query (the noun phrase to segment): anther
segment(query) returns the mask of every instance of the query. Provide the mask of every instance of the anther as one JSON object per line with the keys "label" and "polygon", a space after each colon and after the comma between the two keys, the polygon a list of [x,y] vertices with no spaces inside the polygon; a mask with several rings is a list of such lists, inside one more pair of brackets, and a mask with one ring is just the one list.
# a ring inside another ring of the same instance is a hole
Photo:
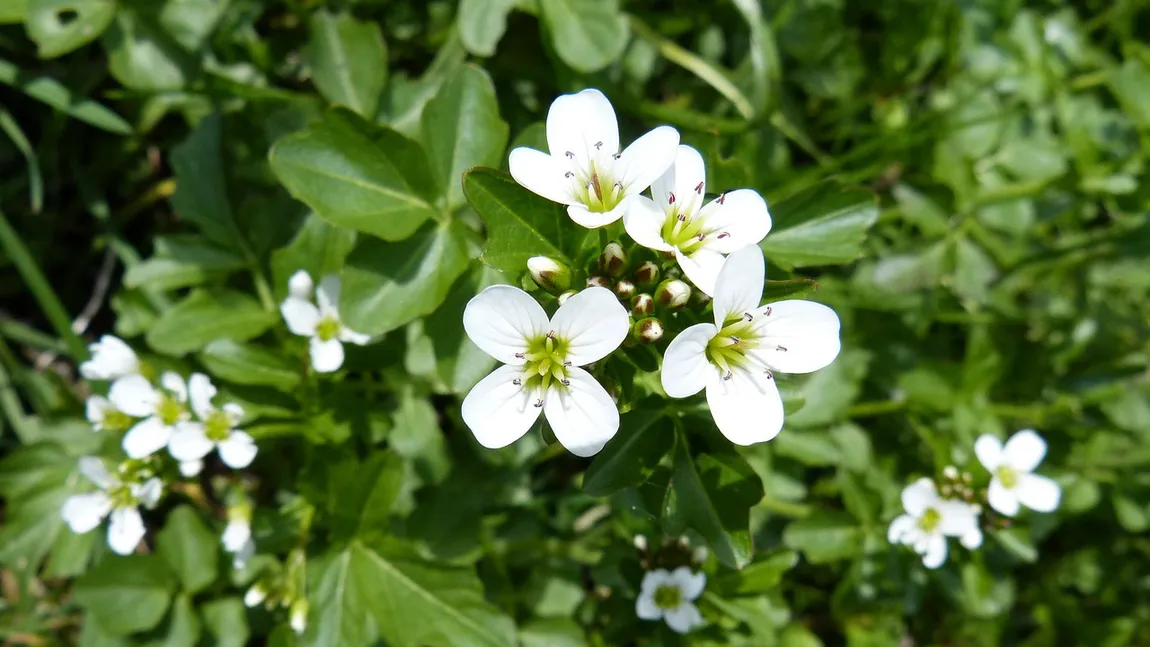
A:
{"label": "anther", "polygon": [[676,200],[674,193],[673,192],[668,194],[668,204],[674,204]]}
{"label": "anther", "polygon": [[542,399],[538,399],[534,404],[535,408],[540,408],[543,406],[544,402]]}
{"label": "anther", "polygon": [[744,315],[747,319],[748,322],[753,321],[753,316],[750,312],[745,312]]}
{"label": "anther", "polygon": [[572,151],[567,151],[566,150],[565,155],[568,159],[574,159],[575,155]]}
{"label": "anther", "polygon": [[613,154],[612,157],[615,160],[617,160],[621,158],[621,153],[615,153],[617,154]]}
{"label": "anther", "polygon": [[786,352],[787,350],[787,348],[783,346],[780,345],[775,348],[779,351]]}
{"label": "anther", "polygon": [[594,146],[597,150],[601,149],[603,142],[601,141],[599,141],[595,143]]}
{"label": "anther", "polygon": [[569,179],[570,178],[574,176],[574,173],[570,171],[569,171],[565,173],[564,177]]}
{"label": "anther", "polygon": [[770,316],[772,311],[772,309],[769,305],[766,309],[765,314],[766,316]]}
{"label": "anther", "polygon": [[721,232],[717,237],[717,239],[722,239],[727,238],[731,235],[727,232]]}
{"label": "anther", "polygon": [[517,358],[521,359],[525,358],[525,353],[521,353],[516,353],[513,355]]}
{"label": "anther", "polygon": [[705,234],[702,232],[700,232],[697,236],[697,238],[699,241],[703,241],[705,238]]}
{"label": "anther", "polygon": [[546,336],[547,339],[553,339],[554,335],[554,331],[552,330],[548,332]]}
{"label": "anther", "polygon": [[694,189],[696,193],[702,193],[704,185],[704,182],[699,182]]}
{"label": "anther", "polygon": [[773,373],[770,369],[766,369],[764,372],[767,377],[767,379],[772,380],[773,380]]}
{"label": "anther", "polygon": [[620,182],[616,182],[614,185],[615,188],[618,189],[622,190],[624,188],[622,183]]}
{"label": "anther", "polygon": [[522,382],[521,378],[516,378],[514,379],[513,380],[513,384],[516,386],[521,386]]}
{"label": "anther", "polygon": [[732,335],[731,334],[730,339],[734,344],[739,344],[741,340],[738,336]]}
{"label": "anther", "polygon": [[685,214],[680,213],[677,217],[679,221],[684,222],[688,219],[687,218]]}
{"label": "anther", "polygon": [[725,380],[731,380],[733,377],[733,372],[729,370],[726,373],[723,378]]}
{"label": "anther", "polygon": [[563,364],[564,367],[568,367],[572,366],[572,362],[570,361],[564,361]]}
{"label": "anther", "polygon": [[571,383],[569,379],[560,379],[561,383],[565,386],[570,386]]}
{"label": "anther", "polygon": [[721,193],[717,199],[717,203],[721,205],[724,204],[725,198],[725,192]]}

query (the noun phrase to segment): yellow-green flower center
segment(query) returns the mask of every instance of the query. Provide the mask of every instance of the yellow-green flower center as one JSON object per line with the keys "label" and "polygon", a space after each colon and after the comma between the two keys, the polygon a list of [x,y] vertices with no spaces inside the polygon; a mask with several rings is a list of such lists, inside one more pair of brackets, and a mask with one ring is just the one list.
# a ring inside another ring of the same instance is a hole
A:
{"label": "yellow-green flower center", "polygon": [[204,423],[205,435],[209,440],[218,443],[227,439],[230,435],[232,424],[231,420],[227,413],[221,410],[217,410],[212,412]]}
{"label": "yellow-green flower center", "polygon": [[338,318],[328,315],[321,320],[317,326],[316,331],[316,336],[322,341],[329,341],[338,337],[342,327]]}
{"label": "yellow-green flower center", "polygon": [[723,327],[707,344],[706,353],[708,360],[719,369],[724,378],[730,379],[735,368],[760,367],[759,363],[748,355],[749,351],[760,346],[759,335],[755,328],[754,315],[743,314],[736,317],[728,318]]}
{"label": "yellow-green flower center", "polygon": [[1017,471],[1010,467],[1005,465],[997,468],[995,474],[1006,489],[1014,489],[1018,484],[1019,479]]}
{"label": "yellow-green flower center", "polygon": [[654,594],[654,603],[660,608],[666,610],[672,610],[678,608],[682,602],[682,592],[678,587],[667,585],[663,585],[656,588]]}
{"label": "yellow-green flower center", "polygon": [[[615,180],[610,169],[600,169],[593,158],[589,164],[589,171],[585,176],[582,172],[568,171],[568,178],[577,181],[580,187],[576,192],[576,196],[591,212],[605,213],[614,209],[625,197],[624,189],[622,183]],[[568,157],[573,156],[569,152]]]}
{"label": "yellow-green flower center", "polygon": [[107,490],[107,494],[112,503],[113,508],[131,507],[136,505],[136,501],[128,485],[121,483]]}
{"label": "yellow-green flower center", "polygon": [[940,524],[942,519],[941,514],[934,508],[927,508],[918,521],[918,525],[921,530],[927,533],[934,532]]}
{"label": "yellow-green flower center", "polygon": [[568,382],[568,371],[569,363],[566,359],[569,347],[568,341],[557,337],[552,331],[545,335],[529,341],[526,352],[521,354],[526,361],[524,368],[526,387],[533,389],[540,388],[544,390],[552,386],[567,386]]}
{"label": "yellow-green flower center", "polygon": [[156,414],[166,426],[171,426],[176,424],[182,420],[186,411],[185,405],[173,395],[169,393],[162,394],[161,400],[156,410]]}
{"label": "yellow-green flower center", "polygon": [[104,416],[102,422],[100,423],[105,430],[114,431],[124,431],[130,428],[134,423],[134,418],[112,407],[108,407],[103,413]]}

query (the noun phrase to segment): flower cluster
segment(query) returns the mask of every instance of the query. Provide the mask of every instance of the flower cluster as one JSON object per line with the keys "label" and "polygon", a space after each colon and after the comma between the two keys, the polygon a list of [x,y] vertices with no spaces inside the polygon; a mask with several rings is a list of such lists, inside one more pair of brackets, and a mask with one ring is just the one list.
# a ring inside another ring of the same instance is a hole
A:
{"label": "flower cluster", "polygon": [[979,519],[983,500],[996,512],[1007,517],[1016,516],[1022,505],[1039,512],[1049,513],[1057,509],[1060,498],[1060,487],[1053,480],[1033,473],[1046,454],[1046,444],[1035,431],[1027,429],[1014,434],[1005,445],[993,435],[983,435],[977,439],[974,448],[980,462],[990,475],[989,487],[979,492],[972,487],[973,477],[968,473],[959,474],[957,468],[947,467],[942,487],[936,487],[934,481],[925,477],[907,486],[902,492],[901,499],[905,513],[893,520],[887,532],[890,543],[909,545],[922,556],[925,567],[937,568],[945,562],[948,552],[947,537],[957,538],[964,547],[973,550],[982,545],[983,534]]}
{"label": "flower cluster", "polygon": [[[770,232],[771,220],[764,198],[751,189],[728,190],[707,201],[705,164],[698,150],[680,144],[676,130],[660,126],[621,150],[615,110],[599,91],[590,89],[557,98],[549,110],[546,129],[549,153],[518,147],[510,153],[509,168],[516,181],[540,196],[566,205],[572,221],[587,228],[608,227],[621,219],[626,233],[638,246],[632,255],[617,241],[606,245],[583,291],[570,291],[573,269],[545,256],[530,259],[527,269],[540,288],[559,295],[557,312],[551,318],[532,295],[516,287],[493,286],[471,299],[462,320],[469,337],[479,348],[504,364],[474,387],[462,404],[463,419],[484,447],[504,447],[527,433],[542,411],[560,443],[579,456],[595,455],[618,430],[619,416],[613,397],[584,367],[605,360],[622,345],[659,342],[669,330],[680,329],[664,352],[660,381],[668,397],[685,398],[703,391],[718,429],[734,443],[745,445],[772,439],[783,426],[783,403],[774,379],[777,373],[808,373],[827,366],[839,353],[839,319],[830,307],[796,299],[762,305],[766,265],[758,243]],[[709,303],[713,323],[696,323]],[[700,296],[687,308],[695,289]]]}

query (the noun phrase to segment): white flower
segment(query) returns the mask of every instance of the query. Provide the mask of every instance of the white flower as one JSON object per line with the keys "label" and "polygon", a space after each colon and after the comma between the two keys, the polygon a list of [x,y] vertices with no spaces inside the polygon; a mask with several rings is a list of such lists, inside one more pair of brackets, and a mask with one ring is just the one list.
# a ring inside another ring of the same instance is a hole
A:
{"label": "white flower", "polygon": [[252,538],[250,522],[247,518],[237,518],[230,519],[221,537],[221,541],[226,551],[233,554],[233,568],[242,569],[255,552],[255,544]]}
{"label": "white flower", "polygon": [[711,413],[719,430],[735,444],[747,445],[772,439],[782,428],[784,414],[782,401],[774,380],[774,373],[808,373],[827,366],[839,353],[839,319],[833,310],[821,304],[800,300],[787,300],[759,307],[766,272],[763,256],[758,246],[747,246],[728,256],[717,279],[713,305],[715,323],[701,323],[687,328],[670,343],[664,357],[661,373],[662,385],[667,395],[677,398],[689,397],[704,389]]}
{"label": "white flower", "polygon": [[650,571],[645,574],[641,584],[641,588],[636,604],[636,612],[639,618],[646,620],[656,620],[663,619],[671,629],[680,634],[686,634],[702,624],[703,620],[694,602],[701,595],[706,583],[706,575],[701,572],[693,574],[687,566],[681,566],[673,571],[659,570]]}
{"label": "white flower", "polygon": [[687,277],[707,295],[714,295],[716,281],[726,255],[749,245],[757,245],[770,231],[772,223],[765,201],[756,191],[743,189],[723,193],[707,204],[703,204],[706,174],[703,159],[696,149],[680,144],[673,165],[651,187],[653,200],[640,195],[624,217],[625,230],[637,243],[655,250],[673,253]]}
{"label": "white flower", "polygon": [[935,569],[945,562],[948,552],[947,537],[957,537],[968,548],[976,548],[981,544],[982,536],[978,526],[978,514],[976,508],[962,501],[941,499],[932,480],[924,477],[904,488],[900,497],[906,513],[893,520],[888,530],[888,541],[911,546],[916,553],[922,555],[924,567]]}
{"label": "white flower", "polygon": [[370,336],[351,331],[342,324],[337,308],[341,287],[340,277],[333,275],[326,276],[315,291],[318,308],[307,298],[306,291],[302,297],[299,292],[311,283],[310,276],[301,270],[294,275],[289,284],[291,295],[281,303],[281,312],[288,327],[293,334],[310,337],[310,353],[313,369],[320,373],[333,372],[339,369],[344,360],[343,341],[363,346],[370,341]]}
{"label": "white flower", "polygon": [[254,607],[264,602],[267,597],[268,592],[262,583],[256,583],[246,592],[243,601],[244,605],[248,607]]}
{"label": "white flower", "polygon": [[218,449],[221,460],[232,469],[240,469],[249,466],[257,453],[257,447],[250,435],[235,428],[243,415],[243,409],[235,403],[228,403],[217,409],[211,402],[218,390],[203,373],[193,373],[189,379],[188,388],[191,406],[199,421],[183,423],[171,438],[169,448],[171,455],[181,462],[201,460],[214,449]]}
{"label": "white flower", "polygon": [[103,335],[99,341],[88,346],[92,356],[90,360],[83,362],[79,368],[81,375],[87,380],[114,380],[121,377],[138,373],[140,369],[140,363],[135,353],[127,344],[117,337],[110,335]]}
{"label": "white flower", "polygon": [[133,552],[146,532],[138,507],[141,505],[151,508],[158,502],[162,492],[162,482],[155,477],[142,482],[124,482],[107,471],[100,459],[93,457],[84,457],[79,460],[79,471],[100,488],[99,492],[75,495],[66,499],[60,514],[72,531],[78,534],[86,533],[97,527],[105,518],[111,516],[107,537],[108,545],[118,554],[125,555]]}
{"label": "white flower", "polygon": [[123,431],[133,426],[134,418],[120,411],[107,399],[99,395],[91,395],[85,403],[85,414],[87,419],[92,425],[94,431]]}
{"label": "white flower", "polygon": [[549,154],[523,147],[512,149],[509,158],[509,172],[519,184],[545,198],[568,206],[567,213],[577,224],[590,228],[598,228],[614,222],[623,216],[636,196],[649,187],[671,164],[679,138],[678,131],[668,126],[660,126],[642,136],[621,152],[616,114],[607,98],[599,90],[587,89],[578,93],[556,97],[549,110],[546,123],[546,132]]}
{"label": "white flower", "polygon": [[481,445],[488,448],[503,448],[523,436],[543,411],[558,441],[574,454],[583,457],[595,455],[618,430],[619,415],[614,401],[590,373],[579,367],[598,361],[616,349],[629,334],[629,315],[610,290],[599,287],[587,288],[569,298],[549,321],[544,309],[525,291],[504,284],[489,287],[471,299],[464,310],[463,323],[468,336],[483,351],[505,364],[483,379],[471,390],[462,404],[462,417]]}
{"label": "white flower", "polygon": [[190,417],[187,406],[188,396],[187,388],[182,378],[174,372],[165,372],[161,377],[161,389],[156,388],[142,375],[132,375],[116,380],[109,391],[109,400],[119,411],[137,418],[144,418],[130,429],[123,439],[123,449],[130,458],[137,459],[146,457],[165,447],[178,427]]}
{"label": "white flower", "polygon": [[1034,430],[1027,429],[1015,433],[1003,446],[999,439],[991,435],[980,436],[974,445],[975,452],[982,465],[991,473],[992,477],[988,491],[988,503],[996,511],[1007,516],[1017,515],[1021,505],[1040,512],[1052,512],[1058,507],[1060,499],[1060,486],[1051,479],[1033,473],[1046,454],[1046,443]]}

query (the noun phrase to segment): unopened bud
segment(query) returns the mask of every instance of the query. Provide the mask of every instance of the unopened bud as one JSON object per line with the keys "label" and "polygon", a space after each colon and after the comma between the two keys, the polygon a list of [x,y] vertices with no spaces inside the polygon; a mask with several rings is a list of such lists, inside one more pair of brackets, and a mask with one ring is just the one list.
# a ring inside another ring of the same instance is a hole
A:
{"label": "unopened bud", "polygon": [[649,287],[656,284],[660,275],[660,271],[658,265],[650,261],[646,261],[639,266],[634,272],[633,276],[637,285],[641,287]]}
{"label": "unopened bud", "polygon": [[639,318],[648,316],[652,314],[654,309],[654,300],[652,296],[645,293],[635,295],[631,302],[633,315]]}
{"label": "unopened bud", "polygon": [[705,546],[699,546],[694,549],[692,556],[692,561],[696,564],[701,564],[706,561],[709,554],[709,549]]}
{"label": "unopened bud", "polygon": [[675,309],[680,308],[686,305],[692,293],[690,286],[686,283],[677,279],[668,279],[660,283],[655,293],[654,298],[657,303],[670,309]]}
{"label": "unopened bud", "polygon": [[254,607],[264,602],[267,596],[267,591],[261,583],[257,583],[250,588],[246,593],[243,599],[244,606],[250,607]]}
{"label": "unopened bud", "polygon": [[288,283],[288,288],[290,296],[300,299],[311,300],[314,286],[311,276],[304,270],[299,270],[291,276]]}
{"label": "unopened bud", "polygon": [[594,275],[589,277],[586,282],[587,287],[603,287],[608,289],[612,289],[612,284],[609,278],[602,276]]}
{"label": "unopened bud", "polygon": [[541,288],[553,292],[561,292],[570,288],[571,274],[569,268],[551,258],[542,256],[528,258],[527,265],[532,278]]}
{"label": "unopened bud", "polygon": [[664,331],[664,327],[661,321],[654,317],[647,317],[636,322],[633,329],[633,333],[636,340],[642,343],[656,343],[663,337]]}
{"label": "unopened bud", "polygon": [[290,610],[290,617],[289,624],[296,634],[303,634],[306,628],[308,609],[308,603],[305,598],[300,598],[293,603]]}
{"label": "unopened bud", "polygon": [[618,297],[622,299],[628,299],[634,295],[636,291],[635,285],[631,281],[624,279],[619,279],[615,285],[615,292]]}
{"label": "unopened bud", "polygon": [[954,481],[959,479],[959,473],[957,467],[951,465],[947,465],[943,470],[943,474],[944,478]]}
{"label": "unopened bud", "polygon": [[599,259],[599,265],[601,270],[610,276],[617,277],[621,275],[626,268],[627,260],[626,254],[621,245],[616,242],[610,242],[605,247]]}
{"label": "unopened bud", "polygon": [[647,539],[644,535],[640,534],[635,536],[633,540],[633,544],[636,549],[641,552],[646,552],[648,547]]}
{"label": "unopened bud", "polygon": [[564,292],[558,296],[557,301],[560,306],[566,303],[568,299],[578,293],[573,290],[569,290]]}

